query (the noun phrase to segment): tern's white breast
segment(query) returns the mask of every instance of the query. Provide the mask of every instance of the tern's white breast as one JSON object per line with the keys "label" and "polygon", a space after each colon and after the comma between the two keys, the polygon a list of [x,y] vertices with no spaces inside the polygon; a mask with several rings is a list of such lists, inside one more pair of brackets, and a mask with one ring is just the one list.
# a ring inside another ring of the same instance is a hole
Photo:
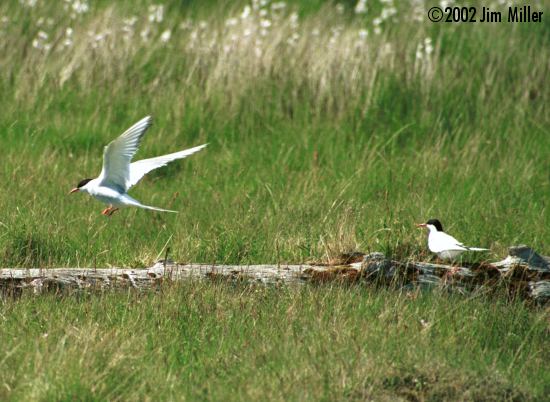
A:
{"label": "tern's white breast", "polygon": [[89,194],[100,201],[106,204],[115,206],[119,206],[123,205],[122,202],[122,198],[123,194],[118,191],[113,189],[109,187],[101,186],[94,186],[88,190]]}

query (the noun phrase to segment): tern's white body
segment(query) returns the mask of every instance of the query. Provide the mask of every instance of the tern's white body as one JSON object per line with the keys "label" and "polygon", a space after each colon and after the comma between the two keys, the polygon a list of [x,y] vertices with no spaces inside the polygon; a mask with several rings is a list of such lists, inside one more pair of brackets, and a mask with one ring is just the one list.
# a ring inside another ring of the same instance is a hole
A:
{"label": "tern's white body", "polygon": [[158,211],[175,212],[142,204],[127,194],[128,190],[150,171],[166,165],[175,160],[184,158],[204,148],[206,144],[189,149],[158,157],[130,162],[137,151],[141,140],[145,132],[152,125],[152,118],[147,116],[131,127],[120,136],[105,147],[103,158],[103,168],[100,175],[96,178],[91,180],[86,180],[72,191],[83,191],[109,206],[109,208],[103,212],[110,215],[116,208],[131,206]]}
{"label": "tern's white body", "polygon": [[428,242],[428,247],[430,251],[438,255],[438,257],[444,260],[454,260],[461,254],[466,251],[484,251],[488,250],[483,248],[469,247],[464,245],[452,236],[442,231],[438,231],[434,225],[428,224],[425,226],[429,229]]}
{"label": "tern's white body", "polygon": [[133,206],[142,207],[146,207],[130,196],[127,193],[118,191],[116,189],[106,186],[101,185],[101,183],[98,179],[94,179],[84,186],[81,190],[86,192],[98,200],[108,205],[116,207]]}

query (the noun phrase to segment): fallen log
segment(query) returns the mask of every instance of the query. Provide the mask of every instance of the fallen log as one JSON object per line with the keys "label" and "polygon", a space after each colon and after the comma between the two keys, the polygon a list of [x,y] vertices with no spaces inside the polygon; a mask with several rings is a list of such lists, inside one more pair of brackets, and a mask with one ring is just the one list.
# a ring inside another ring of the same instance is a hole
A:
{"label": "fallen log", "polygon": [[[294,265],[250,265],[180,264],[170,261],[161,260],[149,268],[141,269],[105,268],[0,269],[0,288],[4,293],[8,292],[17,293],[27,288],[39,293],[48,290],[130,288],[142,290],[158,287],[163,283],[192,279],[247,281],[269,284],[282,283],[286,284],[295,283],[336,281],[375,283],[409,289],[417,287],[438,287],[466,292],[474,290],[495,288],[505,285],[510,292],[543,303],[550,301],[550,258],[538,254],[526,246],[509,247],[509,255],[502,261],[491,263],[484,263],[468,266],[455,266],[415,261],[398,261],[387,258],[383,253],[373,253],[367,254],[353,253],[353,259],[344,259],[345,265],[310,264]],[[362,261],[349,264],[350,261],[361,259],[362,255]]]}

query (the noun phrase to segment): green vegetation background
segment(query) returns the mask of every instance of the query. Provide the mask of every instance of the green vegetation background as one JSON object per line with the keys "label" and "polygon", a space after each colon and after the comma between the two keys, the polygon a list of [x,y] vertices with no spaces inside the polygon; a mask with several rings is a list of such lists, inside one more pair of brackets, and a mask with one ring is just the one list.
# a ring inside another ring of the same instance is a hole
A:
{"label": "green vegetation background", "polygon": [[[290,3],[278,21],[273,16],[268,37],[259,35],[260,16],[252,12],[253,22],[228,28],[226,21],[233,15],[240,21],[243,5],[194,2],[173,2],[165,4],[162,22],[148,22],[150,3],[99,2],[73,20],[60,4],[41,3],[29,9],[14,1],[1,4],[0,12],[9,18],[2,30],[0,65],[2,166],[0,260],[3,266],[143,266],[151,263],[168,243],[176,260],[227,263],[298,262],[354,249],[384,251],[404,258],[423,252],[425,237],[413,224],[437,216],[451,232],[466,243],[492,248],[488,258],[504,257],[508,245],[525,243],[549,255],[550,136],[548,132],[550,24],[440,24],[412,21],[412,9],[398,2],[397,14],[381,23],[382,32],[376,36],[372,22],[385,6],[374,1],[366,16],[354,14],[351,4],[340,14],[334,4]],[[199,154],[149,175],[130,194],[146,204],[180,210],[178,215],[127,209],[108,219],[98,214],[105,206],[87,197],[66,195],[80,179],[100,174],[103,146],[148,113],[156,118],[136,158],[147,158],[207,142],[211,145]],[[32,46],[40,31],[45,32],[54,47],[46,52]],[[138,16],[128,40],[124,38],[125,17]],[[432,54],[422,57],[425,38],[431,38]],[[63,47],[67,27],[73,28],[71,47]],[[159,39],[166,29],[173,33],[166,44]],[[290,22],[293,9],[300,15],[296,27]],[[358,46],[362,29],[369,36]],[[292,46],[287,43],[296,32],[297,38]]]}
{"label": "green vegetation background", "polygon": [[[427,3],[368,1],[367,14],[354,13],[355,2],[293,1],[273,10],[271,3],[246,10],[246,2],[169,1],[163,4],[161,18],[153,2],[56,2],[11,0],[0,3],[0,265],[5,267],[148,266],[168,247],[177,261],[232,263],[300,262],[328,258],[346,250],[381,251],[402,258],[428,258],[424,235],[413,224],[436,217],[463,242],[492,249],[484,258],[502,259],[509,245],[524,243],[550,255],[550,146],[549,123],[550,23],[512,24],[433,24],[426,20]],[[3,300],[0,305],[0,399],[37,400],[99,399],[280,400],[442,400],[542,400],[549,394],[548,311],[503,298],[472,298],[349,288],[262,289],[221,284],[188,284],[151,295],[113,294]],[[207,150],[147,176],[130,194],[145,204],[181,211],[176,215],[127,208],[109,218],[99,215],[104,206],[88,197],[66,194],[79,180],[100,173],[103,146],[148,113],[155,117],[137,157],[150,157],[209,142]],[[547,2],[532,4],[550,13]]]}

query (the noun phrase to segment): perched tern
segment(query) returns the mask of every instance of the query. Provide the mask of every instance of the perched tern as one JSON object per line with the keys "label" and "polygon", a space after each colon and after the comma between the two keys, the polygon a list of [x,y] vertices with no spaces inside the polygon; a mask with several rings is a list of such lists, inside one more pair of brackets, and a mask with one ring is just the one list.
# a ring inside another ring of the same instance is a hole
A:
{"label": "perched tern", "polygon": [[175,160],[184,158],[197,152],[204,148],[207,144],[162,156],[131,162],[132,159],[137,151],[143,136],[152,123],[152,118],[147,116],[132,126],[116,139],[111,142],[104,148],[103,159],[103,168],[98,178],[81,180],[76,187],[69,192],[73,193],[81,191],[85,192],[109,206],[101,214],[110,216],[121,207],[132,206],[152,210],[166,212],[178,212],[150,206],[142,204],[127,194],[128,190],[142,179],[148,172],[166,165]]}
{"label": "perched tern", "polygon": [[438,255],[439,258],[452,261],[461,254],[466,251],[487,251],[488,249],[484,248],[470,247],[466,246],[453,237],[443,231],[442,223],[436,219],[431,219],[424,223],[415,225],[418,227],[425,227],[429,229],[428,243],[428,247],[430,251]]}

